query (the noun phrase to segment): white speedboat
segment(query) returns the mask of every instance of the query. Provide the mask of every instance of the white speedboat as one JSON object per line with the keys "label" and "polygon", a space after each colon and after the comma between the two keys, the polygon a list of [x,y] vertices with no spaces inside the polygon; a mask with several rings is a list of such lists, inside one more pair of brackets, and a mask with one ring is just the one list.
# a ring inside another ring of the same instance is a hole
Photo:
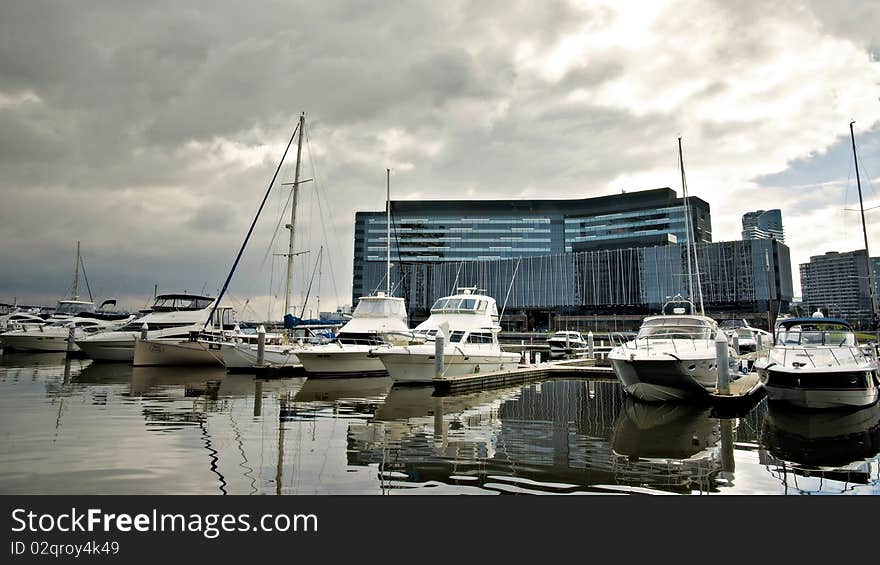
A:
{"label": "white speedboat", "polygon": [[431,309],[431,316],[414,329],[414,336],[423,338],[425,342],[402,346],[382,347],[373,350],[395,382],[404,383],[431,383],[435,376],[435,344],[432,340],[440,330],[444,333],[444,367],[443,376],[457,376],[517,368],[520,354],[503,352],[498,341],[499,319],[495,298],[476,293],[476,288],[464,288],[454,295],[438,299]]}
{"label": "white speedboat", "polygon": [[[214,300],[209,297],[186,294],[164,294],[156,297],[154,304],[145,315],[132,321],[118,330],[85,337],[76,341],[76,345],[87,355],[95,360],[114,361],[133,361],[135,340],[140,337],[143,325],[147,324],[148,330],[147,339],[177,342],[188,339],[192,332],[202,332],[210,314]],[[229,315],[225,309],[222,314]]]}
{"label": "white speedboat", "polygon": [[[112,331],[121,327],[135,318],[135,316],[123,313],[112,313],[82,312],[70,318],[59,319],[51,323],[33,326],[26,324],[22,329],[5,332],[2,336],[4,347],[22,351],[67,351],[70,327],[74,327],[74,340],[80,339],[106,331]],[[70,351],[79,351],[78,347],[74,344]]]}
{"label": "white speedboat", "polygon": [[772,338],[769,332],[749,325],[745,320],[737,319],[725,320],[720,323],[720,327],[728,337],[733,345],[735,335],[736,348],[740,354],[756,352],[758,349],[758,343],[760,340],[762,348],[772,346]]}
{"label": "white speedboat", "polygon": [[[715,321],[708,317],[692,314],[693,308],[691,302],[676,300],[665,305],[664,313],[672,306],[672,313],[645,318],[636,338],[612,349],[608,356],[615,373],[627,392],[638,399],[651,402],[684,399],[706,395],[710,391],[714,391],[717,381],[715,340],[720,331]],[[731,371],[731,378],[735,377],[736,371]]]}
{"label": "white speedboat", "polygon": [[863,351],[858,345],[855,334],[849,323],[841,319],[815,317],[811,318],[790,318],[783,321],[777,331],[775,345],[763,356],[756,360],[755,367],[771,402],[783,402],[803,408],[818,409],[867,406],[877,402],[880,383],[877,360]]}
{"label": "white speedboat", "polygon": [[33,326],[43,325],[47,323],[48,315],[42,315],[39,308],[32,308],[30,309],[16,309],[0,317],[0,332],[10,331],[20,329],[26,324]]}
{"label": "white speedboat", "polygon": [[351,320],[341,328],[335,340],[329,344],[302,349],[296,354],[309,377],[372,377],[388,375],[387,371],[379,357],[370,353],[378,347],[408,344],[412,337],[412,332],[408,327],[404,298],[387,296],[383,291],[374,296],[365,296],[361,298]]}
{"label": "white speedboat", "polygon": [[567,356],[576,355],[587,351],[588,344],[580,332],[572,331],[557,331],[547,341],[550,351],[550,358],[557,358]]}

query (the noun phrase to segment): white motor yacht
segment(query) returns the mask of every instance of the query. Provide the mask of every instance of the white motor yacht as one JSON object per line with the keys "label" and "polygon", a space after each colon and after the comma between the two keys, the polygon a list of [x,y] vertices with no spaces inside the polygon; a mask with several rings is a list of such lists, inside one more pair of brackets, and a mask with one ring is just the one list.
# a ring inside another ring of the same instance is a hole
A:
{"label": "white motor yacht", "polygon": [[388,375],[387,371],[380,358],[369,353],[378,347],[408,344],[412,337],[412,332],[408,327],[404,298],[387,296],[383,291],[374,296],[365,296],[361,298],[353,314],[353,318],[341,328],[335,340],[329,344],[302,349],[296,353],[299,360],[309,377],[371,377]]}
{"label": "white motor yacht", "polygon": [[[112,331],[121,327],[135,318],[132,314],[118,313],[82,312],[72,317],[59,319],[53,322],[34,326],[26,325],[21,329],[7,332],[2,335],[4,347],[10,348],[20,351],[67,351],[70,327],[74,327],[74,340],[82,339],[87,336],[96,335],[106,331]],[[80,351],[74,343],[70,351]]]}
{"label": "white motor yacht", "polygon": [[763,356],[756,360],[755,367],[771,402],[782,402],[806,409],[821,409],[868,406],[877,402],[880,384],[877,359],[865,353],[858,345],[855,334],[849,323],[841,319],[814,317],[810,318],[790,318],[781,322],[777,330],[775,345]]}
{"label": "white motor yacht", "polygon": [[257,369],[290,370],[298,370],[302,368],[298,355],[303,349],[328,343],[331,338],[326,335],[338,326],[309,324],[295,327],[282,333],[267,333],[262,366],[258,362],[258,342],[252,335],[236,337],[219,344],[223,362],[229,372],[252,372]]}
{"label": "white motor yacht", "polygon": [[147,324],[148,330],[147,339],[152,340],[161,340],[169,342],[177,342],[188,339],[192,332],[201,332],[210,314],[214,300],[209,297],[187,294],[164,294],[156,297],[155,302],[145,315],[130,322],[118,330],[102,333],[77,340],[76,345],[87,355],[95,360],[114,361],[133,361],[135,340],[140,337],[143,325]]}
{"label": "white motor yacht", "polygon": [[435,376],[435,344],[432,340],[440,330],[444,333],[444,376],[455,376],[517,368],[520,354],[503,352],[498,341],[499,319],[495,298],[476,293],[476,288],[463,288],[456,294],[437,300],[431,309],[431,316],[414,329],[414,336],[423,338],[426,342],[400,346],[374,348],[373,352],[381,361],[396,383],[430,383]]}
{"label": "white motor yacht", "polygon": [[547,341],[550,351],[550,358],[556,358],[573,355],[586,352],[588,345],[586,341],[580,332],[572,331],[556,331]]}
{"label": "white motor yacht", "polygon": [[[715,339],[720,331],[715,321],[705,316],[695,315],[692,303],[678,298],[664,305],[664,311],[672,313],[645,318],[635,339],[613,348],[608,356],[616,375],[628,393],[642,401],[657,401],[683,399],[704,395],[715,389],[717,380]],[[731,371],[731,378],[735,375],[736,371]]]}

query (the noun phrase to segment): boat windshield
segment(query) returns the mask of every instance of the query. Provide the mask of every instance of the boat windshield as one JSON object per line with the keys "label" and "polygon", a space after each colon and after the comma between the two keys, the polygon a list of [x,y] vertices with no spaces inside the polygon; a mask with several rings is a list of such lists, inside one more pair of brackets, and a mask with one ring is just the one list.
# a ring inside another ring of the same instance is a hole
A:
{"label": "boat windshield", "polygon": [[62,301],[57,304],[55,312],[57,314],[74,314],[82,312],[94,312],[95,308],[94,304],[90,302],[66,301]]}
{"label": "boat windshield", "polygon": [[432,313],[485,313],[489,304],[489,300],[474,298],[465,298],[454,297],[450,298],[442,298],[436,301],[431,310]]}
{"label": "boat windshield", "polygon": [[406,319],[406,314],[403,301],[399,300],[378,299],[372,299],[362,298],[359,302],[353,314],[353,318],[395,318]]}
{"label": "boat windshield", "polygon": [[712,328],[708,322],[699,319],[686,317],[672,317],[646,320],[638,332],[637,339],[713,339]]}
{"label": "boat windshield", "polygon": [[202,310],[208,307],[213,301],[212,299],[201,297],[174,296],[165,297],[159,296],[151,309],[155,312],[167,311],[194,310]]}
{"label": "boat windshield", "polygon": [[854,333],[841,327],[818,326],[796,326],[782,329],[778,332],[776,341],[777,345],[840,346],[856,346],[857,344]]}

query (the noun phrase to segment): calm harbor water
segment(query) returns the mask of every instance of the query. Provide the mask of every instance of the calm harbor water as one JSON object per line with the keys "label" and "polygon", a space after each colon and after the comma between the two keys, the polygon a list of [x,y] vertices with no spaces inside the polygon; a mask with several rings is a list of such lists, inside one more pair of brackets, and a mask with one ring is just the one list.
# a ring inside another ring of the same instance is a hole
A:
{"label": "calm harbor water", "polygon": [[221,368],[140,368],[75,359],[66,364],[62,354],[0,354],[0,493],[81,494],[488,494],[511,493],[566,494],[880,494],[880,405],[854,412],[807,414],[761,403],[740,418],[719,420],[708,409],[689,405],[645,405],[626,398],[616,381],[562,379],[462,395],[435,397],[430,387],[394,387],[388,378],[310,380],[305,378],[260,380],[248,375],[229,375]]}

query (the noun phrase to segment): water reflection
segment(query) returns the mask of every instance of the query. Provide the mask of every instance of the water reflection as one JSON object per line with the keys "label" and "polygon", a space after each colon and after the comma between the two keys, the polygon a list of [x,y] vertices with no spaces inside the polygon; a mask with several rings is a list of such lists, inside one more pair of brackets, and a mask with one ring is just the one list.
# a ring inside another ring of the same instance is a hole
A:
{"label": "water reflection", "polygon": [[811,412],[770,404],[767,410],[764,421],[762,461],[782,483],[785,489],[803,494],[850,492],[855,485],[877,485],[880,478],[876,456],[880,451],[880,404],[856,410]]}
{"label": "water reflection", "polygon": [[719,486],[732,484],[735,465],[733,457],[734,435],[734,420],[720,420],[710,417],[711,407],[678,403],[650,404],[628,398],[617,420],[611,442],[613,452],[621,457],[618,461],[620,475],[630,484],[684,493],[702,493],[717,492]]}
{"label": "water reflection", "polygon": [[63,355],[0,355],[0,485],[1,493],[425,494],[436,493],[500,494],[505,493],[581,494],[590,493],[748,493],[877,491],[878,407],[847,414],[793,414],[762,403],[736,420],[716,420],[705,408],[682,405],[647,405],[628,400],[617,381],[561,379],[472,393],[436,396],[430,387],[394,387],[388,378],[321,379],[287,378],[265,380],[212,368],[133,368],[124,364],[96,364],[86,359],[65,359]]}

